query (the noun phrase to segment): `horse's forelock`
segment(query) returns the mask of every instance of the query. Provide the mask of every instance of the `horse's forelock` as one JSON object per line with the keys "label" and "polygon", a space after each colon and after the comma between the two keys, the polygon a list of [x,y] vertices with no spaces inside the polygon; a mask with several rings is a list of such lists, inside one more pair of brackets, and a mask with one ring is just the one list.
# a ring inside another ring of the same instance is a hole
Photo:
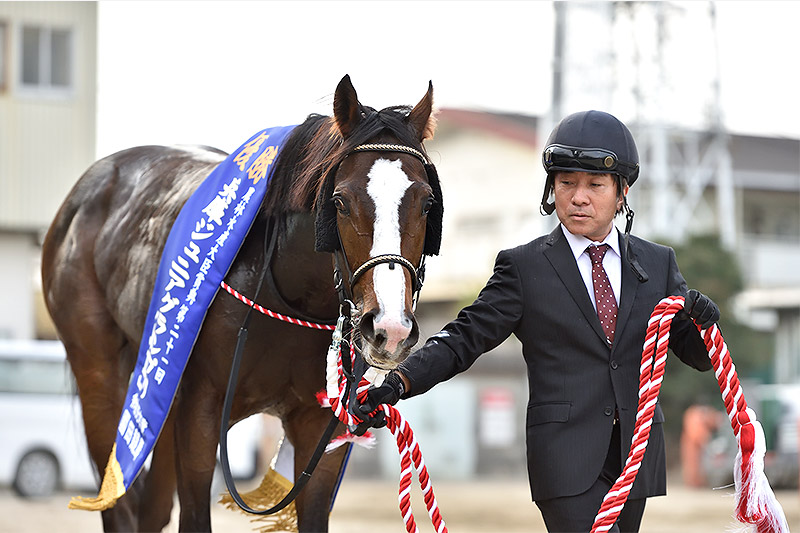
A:
{"label": "horse's forelock", "polygon": [[333,179],[333,172],[356,146],[370,142],[380,135],[394,136],[397,143],[424,151],[413,128],[408,123],[406,119],[412,108],[408,106],[392,106],[379,111],[362,105],[364,116],[348,138],[344,139],[332,117],[312,115],[298,127],[295,136],[296,142],[288,143],[277,162],[271,190],[265,202],[265,213],[274,214],[285,212],[307,212],[314,209],[326,178]]}
{"label": "horse's forelock", "polygon": [[[328,200],[332,194],[334,187],[335,171],[346,157],[358,146],[373,141],[380,135],[393,136],[393,142],[424,151],[423,147],[416,138],[416,132],[405,120],[411,108],[404,106],[387,108],[378,112],[370,108],[363,108],[366,114],[355,130],[345,140],[338,136],[339,142],[325,158],[323,163],[316,171],[316,185],[313,197],[314,201],[312,208],[316,215],[316,235],[315,250],[322,252],[333,252],[340,246],[336,229],[336,210]],[[330,125],[338,132],[335,125]],[[385,142],[389,139],[380,139]]]}
{"label": "horse's forelock", "polygon": [[[313,198],[317,197],[323,185],[323,181],[352,151],[356,147],[371,141],[379,135],[384,134],[393,136],[397,139],[397,143],[425,151],[416,138],[414,131],[405,120],[411,110],[410,106],[396,106],[377,111],[364,105],[365,116],[348,138],[343,139],[339,133],[333,120],[329,122],[326,134],[327,142],[321,142],[312,152],[316,151],[320,156],[314,165],[309,165],[303,172],[309,171],[315,174],[315,188]],[[313,159],[313,153],[309,153]]]}

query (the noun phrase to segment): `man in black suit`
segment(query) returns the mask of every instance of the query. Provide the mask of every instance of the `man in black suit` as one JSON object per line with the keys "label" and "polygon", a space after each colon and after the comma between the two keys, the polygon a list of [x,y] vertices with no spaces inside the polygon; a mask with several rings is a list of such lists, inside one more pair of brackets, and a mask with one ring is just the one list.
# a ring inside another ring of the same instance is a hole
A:
{"label": "man in black suit", "polygon": [[[635,424],[641,355],[648,320],[656,304],[667,295],[686,296],[683,318],[672,321],[669,347],[684,363],[703,371],[712,368],[704,344],[690,316],[707,329],[720,318],[717,306],[699,291],[688,291],[672,249],[629,235],[633,215],[626,203],[626,193],[639,174],[638,152],[628,127],[610,114],[591,110],[566,117],[553,129],[542,156],[547,179],[541,205],[544,213],[556,212],[561,223],[548,235],[498,254],[493,274],[475,301],[385,378],[382,385],[371,389],[360,408],[365,422],[359,429],[386,424],[380,416],[370,415],[378,405],[419,394],[469,368],[479,355],[496,347],[513,333],[520,339],[527,366],[530,392],[527,410],[527,458],[532,498],[540,509],[549,532],[589,531],[603,498],[620,473],[629,449]],[[662,410],[657,404],[647,450],[624,510],[611,531],[638,531],[647,497],[666,494],[666,476]],[[622,235],[612,224],[616,214],[628,212],[627,228]]]}

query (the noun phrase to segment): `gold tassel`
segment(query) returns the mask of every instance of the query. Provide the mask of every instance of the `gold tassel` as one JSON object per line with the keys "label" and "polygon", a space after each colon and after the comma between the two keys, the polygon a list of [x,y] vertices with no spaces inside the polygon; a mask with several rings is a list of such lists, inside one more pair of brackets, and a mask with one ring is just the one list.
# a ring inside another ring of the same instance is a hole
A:
{"label": "gold tassel", "polygon": [[123,477],[120,465],[116,458],[116,442],[112,447],[108,463],[105,470],[103,479],[98,496],[93,498],[86,498],[78,496],[72,498],[68,505],[68,509],[73,509],[93,511],[103,511],[113,507],[118,499],[124,494],[126,490],[124,486]]}
{"label": "gold tassel", "polygon": [[[269,508],[281,501],[292,488],[292,483],[272,468],[270,468],[265,475],[260,485],[255,489],[241,495],[243,501],[251,508]],[[298,532],[296,507],[294,501],[282,510],[272,515],[256,516],[251,521],[261,533],[278,532]],[[224,493],[219,502],[230,509],[235,510],[240,509],[228,492]]]}

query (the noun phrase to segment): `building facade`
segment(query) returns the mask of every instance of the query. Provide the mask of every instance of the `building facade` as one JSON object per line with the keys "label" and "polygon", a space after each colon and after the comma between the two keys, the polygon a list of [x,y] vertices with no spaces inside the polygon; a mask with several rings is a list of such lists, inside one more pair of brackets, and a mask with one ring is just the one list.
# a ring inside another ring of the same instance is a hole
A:
{"label": "building facade", "polygon": [[33,338],[42,333],[37,330],[37,313],[41,312],[38,266],[41,239],[58,207],[77,178],[94,159],[96,142],[97,6],[96,2],[0,2],[0,258],[0,290],[4,303],[0,308],[0,338]]}

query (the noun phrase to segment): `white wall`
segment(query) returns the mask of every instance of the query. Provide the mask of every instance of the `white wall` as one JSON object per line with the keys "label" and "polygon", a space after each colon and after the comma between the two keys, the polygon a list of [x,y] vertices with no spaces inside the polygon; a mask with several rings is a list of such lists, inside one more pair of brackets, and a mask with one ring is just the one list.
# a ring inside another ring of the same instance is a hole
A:
{"label": "white wall", "polygon": [[[36,231],[47,227],[67,193],[95,157],[97,73],[97,4],[93,2],[0,2],[0,22],[5,23],[6,69],[7,82],[0,93],[0,229]],[[22,28],[27,25],[50,29],[69,29],[72,37],[72,83],[69,89],[23,87],[21,82],[20,67]]]}
{"label": "white wall", "polygon": [[0,296],[0,338],[25,339],[34,338],[34,302],[35,276],[37,272],[38,247],[31,235],[19,233],[0,233]]}

